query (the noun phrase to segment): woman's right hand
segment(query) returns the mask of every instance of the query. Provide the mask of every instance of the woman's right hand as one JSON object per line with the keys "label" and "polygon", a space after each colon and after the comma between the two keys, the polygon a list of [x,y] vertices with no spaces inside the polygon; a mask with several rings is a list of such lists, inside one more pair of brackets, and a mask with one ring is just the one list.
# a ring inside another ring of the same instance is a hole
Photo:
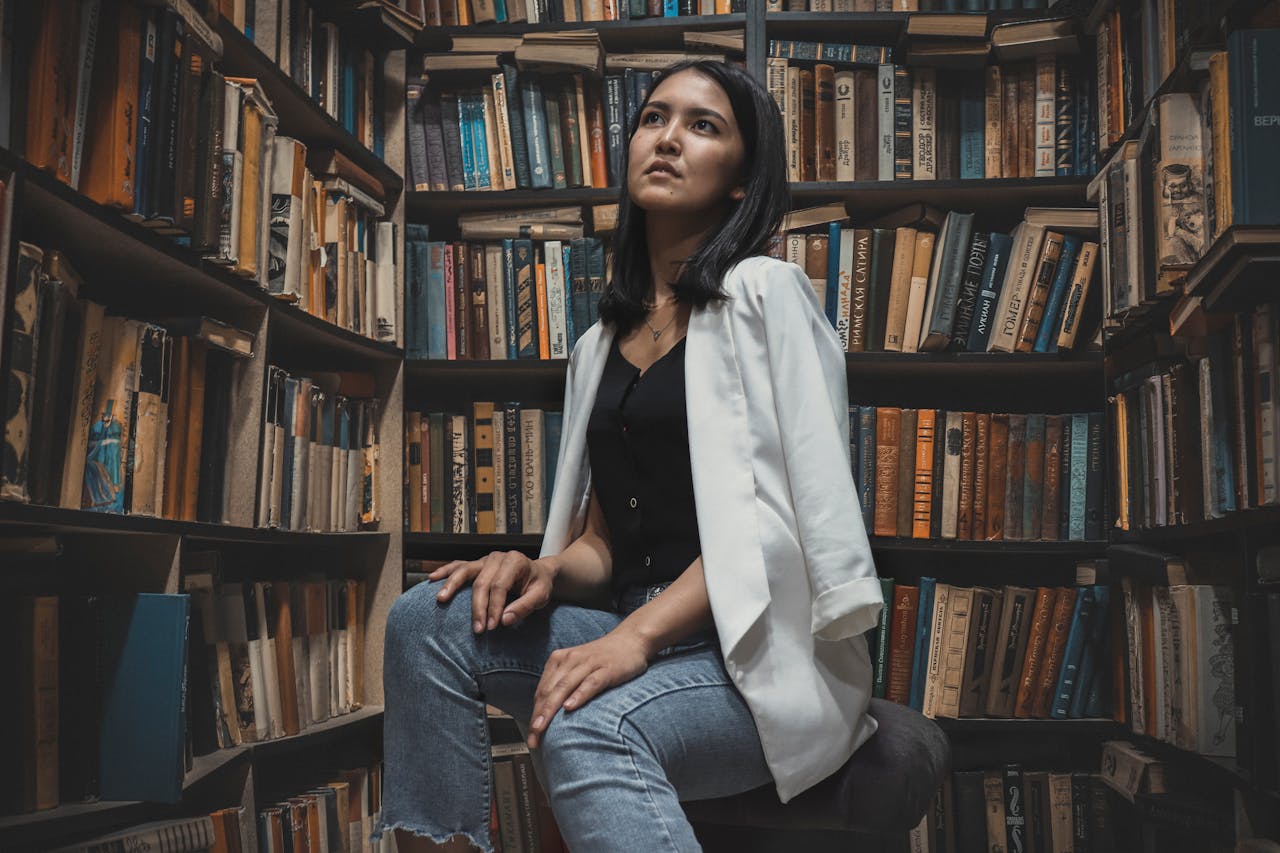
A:
{"label": "woman's right hand", "polygon": [[[458,590],[468,584],[472,585],[473,631],[478,634],[495,629],[500,625],[514,626],[548,603],[557,571],[548,561],[531,559],[520,551],[495,552],[479,560],[471,561],[453,561],[434,570],[426,576],[433,581],[448,578],[436,596],[441,604],[451,600]],[[507,602],[508,594],[516,594],[514,600]]]}

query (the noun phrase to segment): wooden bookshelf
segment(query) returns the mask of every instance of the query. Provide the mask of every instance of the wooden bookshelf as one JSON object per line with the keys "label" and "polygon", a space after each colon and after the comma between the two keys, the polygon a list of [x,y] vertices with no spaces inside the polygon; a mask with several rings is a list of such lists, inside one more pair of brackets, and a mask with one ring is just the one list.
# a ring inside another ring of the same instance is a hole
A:
{"label": "wooden bookshelf", "polygon": [[1280,227],[1266,226],[1232,226],[1220,235],[1198,263],[1188,272],[1184,289],[1185,294],[1201,296],[1206,310],[1216,314],[1227,314],[1245,311],[1275,296],[1275,284],[1280,273]]}
{"label": "wooden bookshelf", "polygon": [[592,30],[598,32],[606,51],[637,50],[649,48],[670,50],[682,42],[681,35],[687,30],[742,29],[746,24],[750,13],[736,13],[724,15],[714,15],[644,18],[626,21],[597,21],[529,24],[525,23],[491,23],[460,27],[428,27],[423,29],[417,39],[416,46],[424,52],[445,52],[449,47],[454,36],[517,35],[528,33]]}
{"label": "wooden bookshelf", "polygon": [[1265,506],[1231,512],[1223,517],[1210,519],[1190,524],[1136,529],[1127,531],[1113,530],[1110,539],[1113,544],[1144,544],[1156,547],[1167,544],[1184,543],[1226,535],[1234,536],[1249,530],[1276,529],[1280,524],[1280,506]]}

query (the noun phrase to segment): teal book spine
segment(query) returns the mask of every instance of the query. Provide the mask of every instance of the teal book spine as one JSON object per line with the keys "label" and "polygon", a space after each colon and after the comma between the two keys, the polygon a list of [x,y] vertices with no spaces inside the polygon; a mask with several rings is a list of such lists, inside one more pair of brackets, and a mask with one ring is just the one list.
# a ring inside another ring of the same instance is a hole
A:
{"label": "teal book spine", "polygon": [[1231,178],[1232,223],[1236,225],[1271,225],[1280,223],[1280,194],[1273,190],[1280,185],[1280,161],[1273,154],[1280,146],[1280,88],[1275,83],[1280,77],[1280,29],[1238,29],[1227,37]]}
{"label": "teal book spine", "polygon": [[495,20],[496,23],[504,23],[508,21],[508,12],[506,4],[506,0],[494,0]]}
{"label": "teal book spine", "polygon": [[1066,645],[1058,674],[1050,716],[1056,719],[1067,719],[1074,694],[1079,684],[1078,676],[1085,645],[1085,639],[1091,628],[1090,622],[1094,601],[1094,591],[1092,587],[1085,587],[1080,589],[1076,599]]}
{"label": "teal book spine", "polygon": [[1088,416],[1084,414],[1075,414],[1071,416],[1071,461],[1069,487],[1069,513],[1068,540],[1081,541],[1085,539],[1086,486],[1088,459]]}
{"label": "teal book spine", "polygon": [[479,188],[476,165],[476,157],[472,100],[468,94],[459,94],[456,99],[457,111],[457,118],[460,140],[463,176],[465,190],[475,190]]}
{"label": "teal book spine", "polygon": [[573,293],[571,264],[572,256],[571,241],[565,241],[562,246],[562,262],[564,298],[567,341],[569,352],[572,353],[579,333],[572,308],[572,293]]}
{"label": "teal book spine", "polygon": [[484,122],[483,103],[483,97],[479,92],[468,95],[466,99],[470,113],[469,124],[471,132],[474,167],[477,188],[481,190],[488,190],[492,187],[490,171],[490,163],[486,138],[486,127]]}
{"label": "teal book spine", "polygon": [[589,238],[587,258],[587,270],[590,314],[589,318],[592,325],[599,320],[598,304],[604,291],[605,283],[605,262],[603,241],[599,238]]}
{"label": "teal book spine", "polygon": [[548,410],[544,412],[544,486],[544,513],[549,511],[550,500],[554,487],[562,432],[563,412]]}
{"label": "teal book spine", "polygon": [[873,697],[884,698],[886,694],[890,638],[889,633],[890,622],[892,618],[892,609],[888,603],[893,601],[894,583],[893,578],[881,578],[880,582],[885,605],[880,611],[875,632],[875,644],[873,690]]}
{"label": "teal book spine", "polygon": [[[1025,465],[1024,470],[1021,531],[1024,539],[1040,538],[1031,535],[1039,530],[1039,525],[1043,509],[1043,487],[1044,483],[1043,468],[1041,468],[1041,478],[1038,482],[1031,479],[1031,465]],[[1042,413],[1030,413],[1026,417],[1025,447],[1029,448],[1038,447],[1042,458],[1045,439],[1045,430],[1046,416]]]}
{"label": "teal book spine", "polygon": [[663,5],[663,17],[679,17],[679,9],[678,0],[664,0]]}
{"label": "teal book spine", "polygon": [[985,179],[985,99],[981,80],[977,79],[978,85],[974,85],[972,80],[966,80],[961,89],[959,110],[960,130],[960,179]]}
{"label": "teal book spine", "polygon": [[837,328],[837,323],[839,307],[839,275],[841,230],[839,222],[833,222],[828,224],[828,244],[825,297],[825,313],[833,328]]}
{"label": "teal book spine", "polygon": [[576,238],[569,242],[569,261],[567,265],[570,295],[568,303],[576,336],[584,335],[592,323],[587,267],[588,263],[588,238]]}
{"label": "teal book spine", "polygon": [[542,88],[540,83],[535,75],[530,74],[521,79],[520,92],[530,173],[531,187],[549,189],[553,187],[549,149],[549,142]]}
{"label": "teal book spine", "polygon": [[105,606],[103,645],[107,670],[102,706],[99,792],[101,799],[177,803],[182,796],[186,726],[186,674],[189,595],[136,594],[110,597]]}
{"label": "teal book spine", "polygon": [[924,678],[928,666],[936,579],[931,577],[921,577],[911,684],[909,699],[909,706],[918,711],[923,710]]}
{"label": "teal book spine", "polygon": [[990,236],[990,240],[970,332],[966,349],[971,352],[985,352],[987,347],[994,321],[994,316],[1012,244],[1010,235],[994,232]]}
{"label": "teal book spine", "polygon": [[507,107],[509,133],[511,138],[512,160],[518,188],[524,189],[532,186],[521,100],[519,78],[515,66],[504,65],[502,71]]}
{"label": "teal book spine", "polygon": [[1083,532],[1084,540],[1097,541],[1105,539],[1104,530],[1108,501],[1105,492],[1105,427],[1102,412],[1092,412],[1087,415],[1087,449],[1085,483],[1085,514]]}
{"label": "teal book spine", "polygon": [[450,330],[446,327],[447,301],[450,295],[447,291],[445,272],[445,256],[449,250],[447,243],[436,241],[427,244],[427,284],[426,288],[427,314],[427,357],[431,359],[447,359],[447,336]]}
{"label": "teal book spine", "polygon": [[1069,289],[1082,242],[1082,238],[1074,234],[1065,234],[1059,262],[1048,294],[1046,306],[1033,348],[1033,352],[1048,352],[1057,348],[1057,339],[1062,320],[1062,312],[1066,294]]}

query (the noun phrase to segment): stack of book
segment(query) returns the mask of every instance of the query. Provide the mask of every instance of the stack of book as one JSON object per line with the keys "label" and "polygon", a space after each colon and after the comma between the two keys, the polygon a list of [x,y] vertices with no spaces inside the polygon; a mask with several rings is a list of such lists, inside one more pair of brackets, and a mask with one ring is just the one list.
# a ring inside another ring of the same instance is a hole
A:
{"label": "stack of book", "polygon": [[78,509],[224,523],[229,495],[224,488],[236,360],[253,357],[255,336],[209,317],[155,318],[151,321],[105,314],[104,306],[82,297],[82,280],[63,254],[20,242],[14,284],[15,304],[6,331],[9,360],[5,465],[0,474],[0,498]]}
{"label": "stack of book", "polygon": [[1023,221],[1009,234],[975,229],[974,213],[942,212],[919,204],[860,227],[847,227],[843,204],[792,212],[784,222],[782,233],[771,242],[769,254],[804,267],[843,346],[850,352],[881,351],[1060,352],[1090,343],[1100,322],[1096,306],[1098,286],[1092,286],[1097,255],[1095,210],[1028,208]]}
{"label": "stack of book", "polygon": [[314,372],[294,375],[276,366],[269,366],[263,415],[263,440],[259,474],[257,525],[291,530],[330,532],[376,529],[380,514],[376,497],[379,492],[378,400],[374,398],[374,378],[367,374]]}
{"label": "stack of book", "polygon": [[847,181],[938,180],[1088,176],[1094,173],[1091,88],[1077,61],[1069,56],[1041,56],[1030,62],[1002,61],[974,69],[938,69],[930,66],[894,64],[889,47],[833,43],[772,40],[769,44],[767,83],[783,115],[788,141],[788,176],[791,181]]}
{"label": "stack of book", "polygon": [[872,643],[875,666],[874,694],[914,708],[932,718],[986,717],[1059,719],[1109,716],[1111,701],[1111,660],[1106,648],[1109,625],[1110,588],[1104,585],[1059,588],[1010,586],[995,588],[949,585],[924,576],[915,586],[882,579],[887,606]]}
{"label": "stack of book", "polygon": [[365,582],[356,580],[322,580],[230,583],[217,579],[218,572],[202,565],[184,576],[184,589],[191,599],[188,724],[194,754],[296,735],[327,721],[363,707]]}
{"label": "stack of book", "polygon": [[1103,414],[982,413],[891,407],[857,406],[850,409],[851,462],[862,500],[865,527],[881,537],[1002,541],[1095,541],[1104,538]]}
{"label": "stack of book", "polygon": [[[513,213],[522,224],[494,219],[462,221],[463,235],[476,234],[477,240],[453,243],[428,241],[426,226],[409,225],[406,252],[410,274],[406,282],[406,353],[409,358],[495,360],[567,358],[576,342],[597,320],[597,305],[605,287],[605,247],[598,237],[581,237],[582,226],[541,221],[556,211]],[[550,239],[498,238],[512,232],[546,236]],[[581,209],[567,207],[564,211],[581,222]]]}
{"label": "stack of book", "polygon": [[471,414],[406,412],[405,516],[407,532],[530,534],[543,532],[555,476],[563,413],[511,403],[475,402]]}

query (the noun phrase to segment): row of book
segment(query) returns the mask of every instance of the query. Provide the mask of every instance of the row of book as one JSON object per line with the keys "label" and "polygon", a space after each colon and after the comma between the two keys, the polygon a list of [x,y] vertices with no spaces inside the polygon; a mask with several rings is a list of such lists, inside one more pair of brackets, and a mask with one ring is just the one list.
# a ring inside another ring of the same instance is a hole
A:
{"label": "row of book", "polygon": [[371,840],[371,831],[381,823],[382,765],[336,771],[330,780],[294,793],[258,810],[255,818],[240,805],[219,809],[207,815],[167,819],[129,827],[60,848],[56,853],[105,853],[122,850],[162,850],[168,853],[197,853],[209,850],[219,853],[242,853],[251,823],[256,823],[259,853],[373,853],[394,849],[389,841]]}
{"label": "row of book", "polygon": [[1032,62],[993,64],[973,71],[893,64],[890,47],[770,40],[766,81],[783,115],[788,147],[788,176],[791,181],[849,181],[936,180],[1089,176],[1095,171],[1096,137],[1092,128],[1091,89],[1070,57],[1043,56]]}
{"label": "row of book", "polygon": [[426,26],[462,26],[487,23],[563,23],[632,20],[654,17],[721,15],[745,12],[746,0],[410,0],[423,6]]}
{"label": "row of book", "polygon": [[919,710],[931,718],[989,717],[1061,719],[1108,716],[1111,699],[1110,658],[1106,651],[1110,589],[1104,585],[1073,587],[968,587],[939,583],[932,577],[922,577],[916,586],[881,579],[886,605],[872,645],[876,694]]}
{"label": "row of book", "polygon": [[[1231,587],[1199,583],[1151,584],[1126,576],[1120,582],[1123,633],[1118,638],[1122,644],[1123,682],[1126,691],[1124,715],[1132,731],[1205,755],[1231,757],[1236,756],[1236,680],[1235,675],[1237,606]],[[1195,580],[1193,575],[1172,580]]]}
{"label": "row of book", "polygon": [[275,365],[268,367],[263,415],[263,438],[259,468],[256,524],[261,527],[330,532],[376,528],[381,513],[377,498],[380,478],[378,420],[380,411],[372,376],[367,374],[312,372],[294,375]]}
{"label": "row of book", "polygon": [[105,313],[105,307],[82,296],[84,284],[64,254],[19,242],[13,284],[13,308],[4,328],[8,362],[4,465],[0,473],[0,498],[93,511],[147,515],[219,523],[227,518],[225,480],[231,405],[238,360],[253,356],[254,336],[209,317],[166,318],[153,322]]}
{"label": "row of book", "polygon": [[1280,53],[1280,29],[1235,30],[1226,38],[1226,48],[1210,54],[1208,75],[1193,93],[1172,93],[1155,96],[1139,132],[1119,145],[1089,187],[1099,203],[1103,228],[1105,312],[1108,318],[1142,310],[1156,298],[1179,291],[1188,271],[1205,253],[1212,243],[1232,226],[1280,225],[1280,202],[1255,188],[1274,182],[1275,168],[1271,160],[1276,95],[1268,86],[1280,67],[1270,64]]}
{"label": "row of book", "polygon": [[769,254],[804,267],[844,348],[850,352],[879,351],[1062,352],[1090,343],[1098,326],[1097,287],[1093,285],[1098,245],[1083,235],[1091,234],[1092,212],[1028,207],[1024,220],[1009,234],[975,229],[975,213],[950,212],[944,215],[928,207],[912,224],[884,228],[904,218],[895,213],[861,227],[846,227],[844,207],[837,205],[792,213],[792,219],[805,225],[826,218],[826,234],[806,227],[787,231],[771,242]]}
{"label": "row of book", "polygon": [[361,43],[357,33],[335,21],[323,20],[317,14],[333,10],[333,5],[305,0],[253,0],[249,2],[218,1],[219,15],[225,18],[288,76],[326,112],[378,158],[383,159],[385,146],[384,105],[384,75],[377,55]]}
{"label": "row of book", "polygon": [[220,579],[219,567],[204,565],[185,572],[184,588],[191,600],[189,704],[192,750],[195,756],[246,743],[261,742],[296,735],[330,719],[360,709],[364,694],[364,581],[352,580],[323,580],[260,582],[227,582]]}
{"label": "row of book", "polygon": [[[605,246],[598,237],[567,237],[582,230],[569,225],[565,239],[532,240],[523,238],[460,242],[428,241],[427,226],[411,225],[407,229],[406,354],[408,358],[489,360],[540,359],[566,359],[577,341],[597,320],[597,306],[605,286]],[[489,236],[513,232],[518,226],[497,224]],[[556,226],[535,223],[526,228],[550,234]]]}
{"label": "row of book", "polygon": [[[337,151],[315,149],[277,133],[278,120],[267,94],[257,79],[225,76],[217,68],[218,38],[186,3],[156,8],[122,0],[84,0],[60,0],[34,13],[36,46],[32,55],[25,157],[94,200],[183,243],[211,261],[320,317],[373,338],[395,340],[394,231],[384,218],[382,185]],[[55,86],[68,75],[82,86]],[[83,50],[77,65],[73,50],[78,42]],[[83,40],[74,39],[77,26],[85,30]],[[382,283],[381,305],[373,291]]]}
{"label": "row of book", "polygon": [[865,527],[876,536],[968,540],[1041,541],[1095,541],[1103,539],[1104,438],[1102,414],[981,413],[892,407],[858,406],[850,408],[851,463],[860,494]]}
{"label": "row of book", "polygon": [[1280,412],[1276,403],[1280,387],[1280,304],[1271,302],[1230,318],[1227,327],[1208,335],[1202,355],[1187,362],[1166,366],[1118,391],[1108,400],[1114,435],[1113,471],[1116,495],[1116,526],[1123,530],[1194,523],[1238,510],[1280,503]]}
{"label": "row of book", "polygon": [[406,528],[410,532],[502,534],[542,534],[554,481],[562,424],[562,412],[509,403],[475,402],[470,414],[406,411],[404,483]]}
{"label": "row of book", "polygon": [[1073,853],[1117,850],[1113,840],[1115,813],[1110,787],[1103,773],[1065,770],[1032,770],[1016,764],[990,769],[954,770],[945,780],[920,825],[909,833],[909,850],[920,853],[994,853],[998,851],[1037,851],[1041,853]]}
{"label": "row of book", "polygon": [[773,12],[942,12],[965,12],[1045,8],[1048,4],[1042,0],[766,0],[766,11]]}
{"label": "row of book", "polygon": [[[629,69],[600,79],[585,75],[517,70],[513,64],[496,65],[485,86],[410,81],[407,87],[408,157],[411,184],[419,191],[546,189],[618,186],[625,147],[624,133],[651,83],[651,71]],[[430,55],[424,59],[427,73],[434,73]]]}
{"label": "row of book", "polygon": [[491,746],[492,776],[492,800],[490,834],[496,848],[505,853],[567,853],[567,847],[560,834],[546,794],[537,778],[527,746],[522,743],[498,743]]}

